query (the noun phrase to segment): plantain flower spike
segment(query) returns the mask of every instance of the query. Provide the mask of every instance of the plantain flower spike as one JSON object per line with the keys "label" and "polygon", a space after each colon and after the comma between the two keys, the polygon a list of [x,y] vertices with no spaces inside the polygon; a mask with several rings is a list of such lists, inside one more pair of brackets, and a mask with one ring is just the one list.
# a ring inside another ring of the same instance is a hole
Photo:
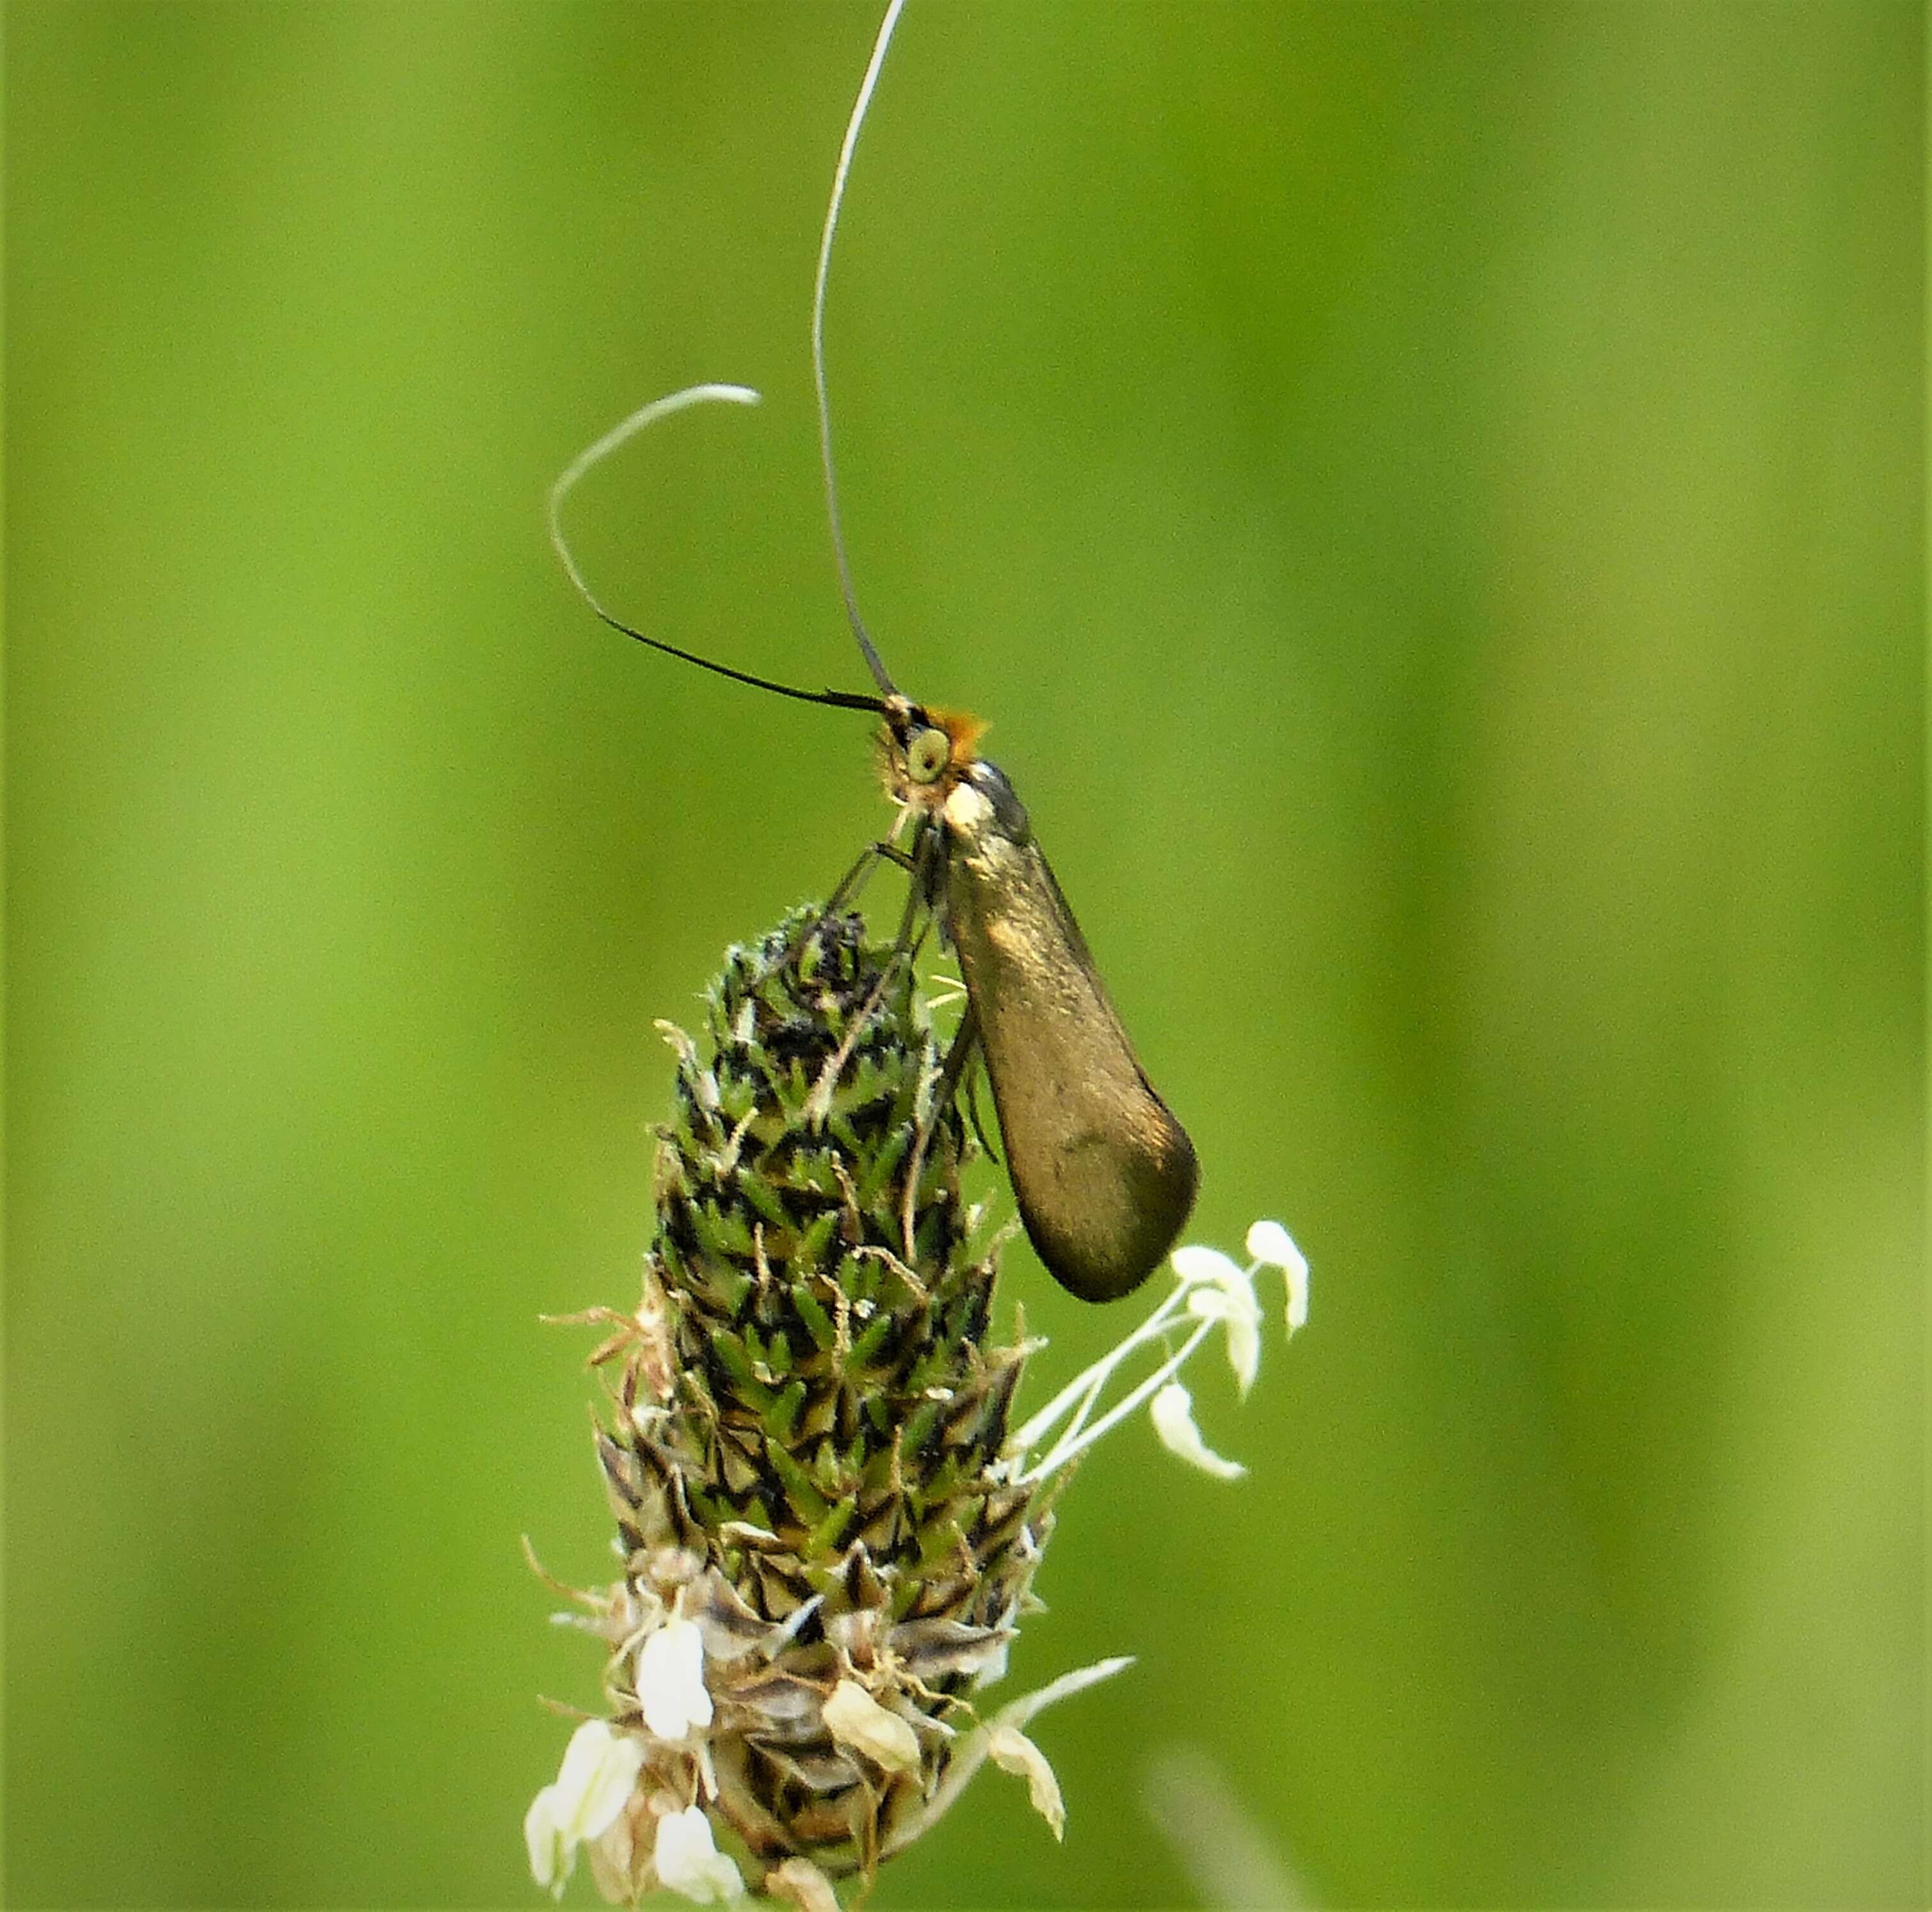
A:
{"label": "plantain flower spike", "polygon": [[[934,1824],[985,1763],[1018,1775],[1057,1838],[1066,1810],[1047,1757],[1024,1730],[1042,1709],[1131,1664],[1108,1658],[990,1711],[977,1695],[1003,1673],[1049,1536],[1067,1462],[1150,1400],[1160,1437],[1197,1465],[1226,1472],[1169,1388],[1182,1361],[1218,1333],[1244,1393],[1258,1357],[1252,1275],[1264,1264],[1284,1271],[1306,1316],[1306,1264],[1276,1223],[1250,1234],[1249,1271],[1208,1250],[1176,1252],[1177,1287],[1150,1319],[1022,1428],[1010,1424],[1028,1343],[988,1335],[998,1241],[982,1248],[959,1180],[972,1145],[908,957],[869,945],[856,914],[797,911],[754,946],[733,949],[709,992],[703,1041],[662,1025],[678,1057],[673,1118],[658,1133],[656,1232],[636,1310],[588,1314],[612,1330],[593,1356],[610,1392],[596,1447],[617,1527],[618,1580],[574,1597],[604,1652],[604,1716],[578,1727],[557,1780],[539,1792],[524,1828],[536,1880],[560,1895],[581,1846],[598,1890],[615,1903],[664,1889],[706,1904],[757,1892],[818,1912],[836,1907],[831,1880],[875,1871]],[[1144,1350],[1153,1373],[1111,1402],[1121,1366]]]}

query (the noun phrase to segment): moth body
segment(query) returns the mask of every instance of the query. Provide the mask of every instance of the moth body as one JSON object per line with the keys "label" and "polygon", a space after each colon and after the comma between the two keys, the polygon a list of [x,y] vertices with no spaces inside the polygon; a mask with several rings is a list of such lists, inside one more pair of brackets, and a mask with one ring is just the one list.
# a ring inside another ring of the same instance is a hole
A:
{"label": "moth body", "polygon": [[1002,771],[971,751],[976,724],[908,706],[887,711],[888,787],[919,815],[928,845],[923,879],[959,960],[972,1022],[991,1085],[1010,1179],[1025,1231],[1047,1270],[1076,1297],[1102,1302],[1129,1293],[1161,1262],[1192,1208],[1198,1169],[1190,1138],[1147,1078],[1021,803]]}

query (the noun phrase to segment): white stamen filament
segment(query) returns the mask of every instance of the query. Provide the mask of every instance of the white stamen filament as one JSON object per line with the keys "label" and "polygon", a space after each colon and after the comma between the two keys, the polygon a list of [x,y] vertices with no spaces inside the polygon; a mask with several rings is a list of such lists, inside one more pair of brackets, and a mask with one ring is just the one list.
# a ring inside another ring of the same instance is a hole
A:
{"label": "white stamen filament", "polygon": [[[1082,1414],[1049,1451],[1032,1465],[1012,1473],[1008,1478],[1016,1487],[1031,1484],[1048,1476],[1102,1438],[1124,1418],[1133,1413],[1172,1377],[1221,1323],[1210,1319],[1201,1322],[1177,1351],[1097,1421],[1084,1426],[1084,1417],[1104,1382],[1133,1342],[1145,1336],[1132,1337],[1096,1366],[1100,1371],[1082,1405]],[[1010,1453],[1010,1464],[1022,1459],[1024,1449]]]}
{"label": "white stamen filament", "polygon": [[1115,1368],[1141,1346],[1161,1337],[1198,1280],[1183,1276],[1159,1309],[1108,1353],[1073,1379],[1022,1427],[1009,1435],[1004,1450],[1009,1459],[1017,1460],[1040,1444],[1048,1432],[1078,1405],[1078,1411],[1067,1437],[1078,1432],[1093,1403]]}

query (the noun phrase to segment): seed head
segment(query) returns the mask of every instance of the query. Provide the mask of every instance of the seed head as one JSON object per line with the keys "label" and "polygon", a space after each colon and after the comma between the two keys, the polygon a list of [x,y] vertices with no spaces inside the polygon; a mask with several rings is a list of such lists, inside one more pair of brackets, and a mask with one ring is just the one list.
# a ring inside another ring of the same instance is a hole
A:
{"label": "seed head", "polygon": [[657,1225],[638,1307],[598,1352],[614,1379],[597,1448],[617,1523],[622,1578],[587,1601],[608,1649],[608,1730],[644,1751],[626,1811],[586,1841],[607,1895],[719,1880],[727,1854],[694,1855],[700,1818],[740,1853],[754,1878],[800,1859],[830,1877],[872,1868],[915,1835],[975,1715],[967,1694],[1003,1665],[1052,1525],[1048,1490],[994,1480],[1024,1350],[985,1344],[995,1259],[976,1250],[958,1178],[969,1145],[958,1109],[941,1095],[941,1056],[903,956],[868,948],[857,917],[802,911],[753,947],[734,950],[710,993],[703,1042],[666,1029],[679,1059],[673,1117],[657,1144]]}
{"label": "seed head", "polygon": [[[1162,1439],[1195,1464],[1238,1472],[1204,1446],[1173,1375],[1204,1338],[1222,1329],[1244,1392],[1258,1356],[1252,1275],[1208,1250],[1177,1251],[1178,1286],[1154,1316],[1022,1428],[1009,1421],[1028,1343],[992,1343],[988,1332],[998,1241],[982,1246],[958,1178],[972,1145],[905,953],[869,947],[855,914],[798,911],[754,946],[732,949],[708,994],[702,1040],[661,1025],[678,1057],[672,1118],[658,1133],[656,1227],[634,1312],[591,1311],[611,1332],[592,1356],[610,1389],[596,1450],[616,1524],[620,1577],[575,1597],[604,1650],[605,1715],[579,1727],[557,1780],[537,1795],[525,1828],[537,1880],[560,1892],[581,1845],[604,1897],[630,1901],[662,1886],[704,1904],[753,1888],[818,1912],[835,1904],[830,1879],[874,1870],[933,1825],[986,1760],[1018,1775],[1057,1837],[1066,1812],[1051,1766],[1024,1729],[1043,1707],[1129,1665],[1110,1658],[982,1715],[975,1693],[1002,1673],[1053,1524],[1052,1502],[1072,1457],[1151,1397]],[[1165,1356],[1153,1375],[1103,1412],[1100,1403],[1121,1363],[1144,1348]],[[1250,1250],[1284,1268],[1292,1245],[1277,1228]]]}

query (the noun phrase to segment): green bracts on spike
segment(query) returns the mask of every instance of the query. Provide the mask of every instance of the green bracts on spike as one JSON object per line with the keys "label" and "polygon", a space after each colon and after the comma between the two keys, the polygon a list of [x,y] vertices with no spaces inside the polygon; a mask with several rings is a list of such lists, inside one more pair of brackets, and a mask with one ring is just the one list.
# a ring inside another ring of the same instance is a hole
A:
{"label": "green bracts on spike", "polygon": [[[717,1813],[737,1832],[752,1872],[798,1856],[832,1874],[868,1868],[923,1812],[947,1766],[952,1739],[922,1730],[916,1770],[884,1769],[817,1720],[822,1697],[853,1677],[965,1734],[973,1720],[965,1702],[984,1669],[1002,1658],[1052,1525],[1036,1495],[993,1484],[1022,1354],[985,1345],[994,1264],[970,1243],[959,1171],[973,1146],[958,1108],[934,1106],[942,1058],[902,956],[868,947],[856,916],[799,911],[754,946],[734,949],[707,994],[702,1039],[665,1028],[678,1058],[673,1113],[658,1135],[657,1221],[634,1335],[612,1350],[623,1367],[600,1449],[607,1486],[626,1538],[628,1577],[608,1594],[611,1716],[638,1719],[633,1614],[670,1611],[698,1621],[709,1643]],[[720,1653],[716,1642],[763,1637],[764,1646]],[[901,1660],[919,1673],[893,1685]]]}

